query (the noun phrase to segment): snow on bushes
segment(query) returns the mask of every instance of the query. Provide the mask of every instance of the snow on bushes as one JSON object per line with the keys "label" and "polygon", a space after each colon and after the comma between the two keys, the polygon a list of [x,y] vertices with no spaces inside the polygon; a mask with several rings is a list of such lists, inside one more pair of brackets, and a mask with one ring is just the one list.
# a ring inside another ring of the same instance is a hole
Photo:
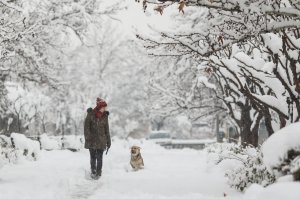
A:
{"label": "snow on bushes", "polygon": [[[67,149],[73,151],[73,152],[78,151],[84,148],[84,140],[83,136],[70,135],[69,135],[62,136],[50,136],[46,139],[43,139],[47,141],[47,145],[52,145],[46,150],[61,149]],[[58,145],[58,148],[55,148],[54,145]],[[50,143],[50,139],[52,143]],[[56,144],[54,143],[55,141],[56,143]],[[46,135],[45,136],[46,138]],[[43,145],[42,146],[43,148]]]}
{"label": "snow on bushes", "polygon": [[63,140],[62,138],[62,143],[64,144],[63,148],[68,149],[72,151],[78,151],[84,147],[83,137],[81,136],[75,136],[72,135],[68,136],[64,136]]}
{"label": "snow on bushes", "polygon": [[290,125],[282,129],[275,133],[270,137],[266,140],[262,147],[262,150],[264,157],[263,159],[265,164],[279,177],[285,175],[294,174],[294,179],[300,181],[300,122],[290,124]]}
{"label": "snow on bushes", "polygon": [[12,133],[10,137],[4,136],[5,135],[0,135],[0,167],[8,163],[16,163],[23,160],[31,160],[31,161],[35,160],[39,157],[40,151],[40,145],[38,141],[31,140],[27,138],[22,134]]}
{"label": "snow on bushes", "polygon": [[11,159],[10,156],[12,153],[12,148],[10,143],[10,138],[2,135],[0,135],[0,168],[6,164]]}
{"label": "snow on bushes", "polygon": [[217,143],[210,146],[206,149],[208,153],[208,160],[222,167],[225,171],[225,175],[228,179],[228,184],[232,187],[240,191],[244,191],[246,188],[255,183],[265,187],[275,182],[275,176],[268,171],[262,160],[262,153],[258,149],[250,147],[243,148],[240,146],[233,144],[221,144]]}
{"label": "snow on bushes", "polygon": [[27,159],[37,160],[35,159],[38,157],[40,150],[40,145],[38,141],[36,141],[26,138],[26,136],[22,134],[14,133],[12,133],[10,137],[11,137],[11,143],[13,148],[14,148],[21,153],[23,153],[23,156],[27,157]]}
{"label": "snow on bushes", "polygon": [[74,152],[83,149],[84,145],[84,140],[83,136],[70,135],[60,136],[47,136],[46,134],[42,134],[39,139],[41,144],[41,148],[45,150],[53,150],[66,149],[70,150]]}
{"label": "snow on bushes", "polygon": [[238,145],[226,143],[220,144],[221,143],[217,143],[209,145],[206,148],[207,153],[208,151],[208,160],[209,162],[213,162],[214,164],[218,164],[224,160],[227,159],[236,159],[240,160],[240,157],[237,157],[236,154],[240,154],[241,153],[241,149]]}
{"label": "snow on bushes", "polygon": [[253,156],[249,155],[245,161],[244,160],[243,165],[232,170],[228,170],[225,175],[228,177],[228,182],[230,186],[240,191],[243,191],[251,185],[254,184],[259,184],[264,187],[265,187],[275,182],[275,176],[267,170],[266,166],[263,163],[262,156],[261,152],[257,151],[257,155]]}
{"label": "snow on bushes", "polygon": [[83,136],[78,136],[70,135],[62,137],[60,136],[52,136],[50,137],[45,134],[40,135],[39,141],[29,139],[25,135],[16,133],[12,133],[10,137],[5,136],[0,134],[0,169],[4,165],[8,163],[16,163],[22,160],[36,160],[39,156],[41,149],[46,150],[50,150],[67,149],[73,151],[78,151],[83,148],[84,144],[83,140]]}
{"label": "snow on bushes", "polygon": [[41,134],[39,139],[40,139],[41,148],[47,150],[51,150],[60,149],[61,147],[58,141],[54,139],[50,138],[45,134]]}

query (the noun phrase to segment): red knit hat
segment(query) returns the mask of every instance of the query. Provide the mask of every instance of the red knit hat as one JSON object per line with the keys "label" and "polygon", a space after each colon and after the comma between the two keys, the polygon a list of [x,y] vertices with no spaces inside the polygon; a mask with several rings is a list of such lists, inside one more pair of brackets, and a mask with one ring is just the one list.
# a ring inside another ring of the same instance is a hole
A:
{"label": "red knit hat", "polygon": [[107,103],[102,99],[98,97],[96,101],[97,108],[102,109],[100,108],[107,107]]}

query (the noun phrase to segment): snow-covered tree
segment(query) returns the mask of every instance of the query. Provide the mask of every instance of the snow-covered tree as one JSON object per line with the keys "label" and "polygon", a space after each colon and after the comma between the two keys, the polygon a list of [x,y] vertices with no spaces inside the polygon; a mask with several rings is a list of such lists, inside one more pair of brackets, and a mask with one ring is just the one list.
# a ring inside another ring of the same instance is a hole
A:
{"label": "snow-covered tree", "polygon": [[[220,92],[214,84],[208,82],[209,75],[200,70],[196,63],[191,63],[191,60],[179,59],[175,59],[156,56],[153,66],[149,69],[151,75],[149,84],[150,86],[150,92],[149,97],[152,103],[151,114],[154,125],[153,127],[159,130],[163,125],[167,128],[174,128],[167,125],[167,121],[174,117],[180,116],[181,117],[184,115],[188,117],[191,123],[208,122],[212,127],[216,126],[213,124],[215,121],[216,115],[225,113],[226,109],[222,105],[216,94]],[[201,78],[197,78],[199,74],[208,75]]]}
{"label": "snow-covered tree", "polygon": [[222,92],[222,98],[232,116],[238,125],[242,137],[242,141],[256,146],[258,128],[262,118],[265,122],[270,135],[274,133],[274,126],[284,126],[287,121],[294,122],[299,120],[299,40],[299,2],[282,0],[270,1],[265,0],[251,1],[215,0],[211,1],[201,0],[191,1],[162,1],[158,2],[152,1],[144,1],[144,4],[155,4],[155,10],[161,12],[168,7],[173,8],[179,3],[179,10],[185,16],[177,15],[173,18],[178,20],[176,31],[161,32],[161,37],[149,37],[142,35],[138,36],[145,41],[150,53],[156,55],[161,54],[171,56],[177,56],[196,60],[201,63],[203,71],[207,71],[215,77]]}
{"label": "snow-covered tree", "polygon": [[[55,124],[57,133],[63,131],[62,129],[68,129],[70,125],[75,126],[75,132],[78,133],[79,124],[78,121],[82,120],[84,111],[88,102],[85,98],[81,98],[85,93],[81,94],[82,90],[86,90],[91,93],[86,98],[102,94],[103,90],[106,86],[103,81],[97,81],[104,75],[103,71],[110,63],[110,67],[114,67],[121,62],[124,57],[119,57],[117,53],[119,42],[112,43],[113,40],[112,35],[113,30],[108,28],[108,22],[103,23],[104,20],[110,18],[123,7],[117,2],[91,1],[81,0],[77,1],[69,0],[61,2],[53,1],[46,2],[37,0],[35,1],[19,1],[1,2],[1,28],[1,63],[0,67],[1,75],[1,122],[7,123],[10,114],[15,114],[19,115],[20,109],[16,112],[14,108],[15,102],[9,100],[7,89],[5,82],[9,81],[18,86],[21,86],[24,91],[29,93],[37,89],[43,94],[51,99],[48,101],[44,101],[38,105],[31,100],[29,100],[23,95],[17,98],[17,103],[22,101],[27,106],[35,110],[34,116],[28,117],[21,117],[23,125],[38,119],[42,126],[41,131],[45,132],[47,123]],[[68,67],[74,59],[80,63],[92,61],[93,65],[95,63],[101,67],[93,68],[98,72],[90,71],[94,77],[90,78],[83,70],[81,74],[78,69],[81,65],[73,62],[73,68]],[[93,52],[90,60],[86,57],[81,56],[79,61],[69,55],[78,56],[75,50],[80,48],[86,55],[91,48]],[[86,75],[91,81],[84,84],[76,84],[79,79],[83,79]],[[89,85],[94,85],[101,90],[96,91],[88,88]],[[112,62],[117,59],[120,62]],[[28,115],[24,108],[25,115]],[[4,129],[8,124],[4,124]],[[112,48],[111,44],[116,45]]]}

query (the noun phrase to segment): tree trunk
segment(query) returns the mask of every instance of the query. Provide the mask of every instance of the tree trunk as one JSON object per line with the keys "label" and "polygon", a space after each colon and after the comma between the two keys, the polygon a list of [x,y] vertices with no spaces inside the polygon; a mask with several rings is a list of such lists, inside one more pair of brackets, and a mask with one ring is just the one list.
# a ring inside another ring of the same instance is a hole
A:
{"label": "tree trunk", "polygon": [[46,133],[46,127],[44,115],[41,121],[42,123],[42,127],[43,133]]}
{"label": "tree trunk", "polygon": [[21,122],[19,114],[17,114],[17,121],[18,129],[18,133],[21,133]]}
{"label": "tree trunk", "polygon": [[219,127],[220,123],[219,114],[216,114],[216,126],[215,130],[216,132],[217,142],[222,143],[223,142],[223,138],[221,134],[220,133]]}
{"label": "tree trunk", "polygon": [[272,119],[271,114],[270,115],[269,109],[266,108],[264,111],[264,119],[266,128],[268,132],[268,136],[271,136],[274,132],[272,125],[272,121],[271,123]]}
{"label": "tree trunk", "polygon": [[240,126],[241,142],[241,143],[243,147],[250,145],[257,147],[258,145],[258,131],[259,123],[262,117],[260,116],[258,116],[255,126],[251,129],[252,123],[253,122],[250,116],[250,114],[251,106],[245,105],[247,106],[242,107],[241,110],[241,120],[239,126]]}
{"label": "tree trunk", "polygon": [[280,123],[280,129],[285,127],[286,125],[286,121],[284,117],[280,116],[279,115]]}
{"label": "tree trunk", "polygon": [[264,116],[260,113],[257,114],[259,114],[257,118],[256,117],[256,121],[252,121],[255,122],[255,123],[252,129],[251,128],[252,138],[252,144],[254,147],[258,147],[259,130],[260,122],[263,117]]}

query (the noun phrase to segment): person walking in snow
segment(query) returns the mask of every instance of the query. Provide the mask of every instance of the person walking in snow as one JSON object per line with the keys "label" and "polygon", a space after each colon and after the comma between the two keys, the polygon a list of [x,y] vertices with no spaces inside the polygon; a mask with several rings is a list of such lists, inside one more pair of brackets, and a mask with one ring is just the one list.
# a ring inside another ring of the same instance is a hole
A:
{"label": "person walking in snow", "polygon": [[111,145],[111,140],[109,131],[109,127],[108,118],[109,113],[110,112],[106,111],[107,104],[102,98],[97,98],[96,102],[96,106],[94,109],[90,108],[87,109],[87,115],[85,119],[84,126],[85,148],[89,149],[90,155],[91,176],[93,179],[97,179],[101,176],[102,172],[103,156],[104,151],[109,149]]}

